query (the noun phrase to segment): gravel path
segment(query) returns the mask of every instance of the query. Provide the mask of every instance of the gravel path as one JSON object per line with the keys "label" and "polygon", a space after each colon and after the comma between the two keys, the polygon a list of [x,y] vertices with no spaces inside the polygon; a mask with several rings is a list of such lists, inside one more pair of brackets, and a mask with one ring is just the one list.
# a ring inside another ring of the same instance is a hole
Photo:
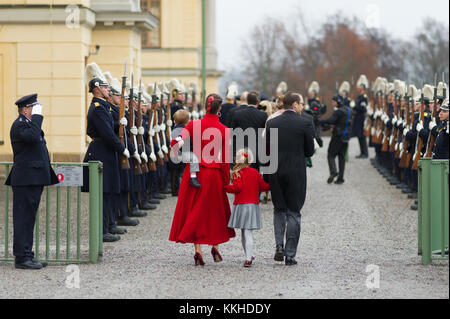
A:
{"label": "gravel path", "polygon": [[[141,220],[141,225],[130,229],[120,242],[104,245],[104,257],[98,265],[80,265],[80,289],[70,289],[66,287],[66,265],[51,265],[42,271],[29,271],[15,270],[11,263],[0,263],[0,298],[222,298],[449,298],[449,271],[448,262],[437,262],[429,266],[422,266],[417,251],[417,214],[409,209],[411,202],[394,187],[390,186],[371,166],[368,160],[354,160],[359,148],[357,141],[352,140],[350,150],[350,159],[346,173],[346,182],[343,186],[327,185],[328,170],[326,160],[326,149],[320,150],[313,160],[314,168],[308,170],[308,195],[302,215],[302,231],[297,259],[299,264],[293,267],[287,267],[273,260],[274,245],[272,219],[272,204],[261,205],[264,229],[255,233],[255,248],[256,260],[253,268],[245,270],[242,266],[244,260],[238,231],[236,238],[221,247],[224,263],[214,264],[208,248],[204,246],[205,268],[196,268],[193,264],[193,246],[170,243],[168,237],[176,201],[172,198],[163,201],[160,208]],[[366,284],[368,265],[378,265],[380,273],[380,289],[367,289]]]}

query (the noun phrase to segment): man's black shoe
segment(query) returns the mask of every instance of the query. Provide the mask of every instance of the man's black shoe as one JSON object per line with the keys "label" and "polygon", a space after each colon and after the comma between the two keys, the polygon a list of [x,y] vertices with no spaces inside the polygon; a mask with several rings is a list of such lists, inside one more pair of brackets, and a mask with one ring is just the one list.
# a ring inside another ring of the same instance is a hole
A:
{"label": "man's black shoe", "polygon": [[412,191],[410,188],[406,188],[402,190],[402,193],[406,194],[410,194],[413,193],[413,189]]}
{"label": "man's black shoe", "polygon": [[121,239],[119,235],[115,235],[108,233],[103,235],[103,242],[115,242],[120,240]]}
{"label": "man's black shoe", "polygon": [[142,202],[144,203],[139,204],[138,207],[141,210],[154,210],[158,207],[155,205],[153,205],[147,202]]}
{"label": "man's black shoe", "polygon": [[132,210],[128,212],[128,216],[131,217],[146,217],[148,214],[144,211],[142,211],[136,208],[133,208]]}
{"label": "man's black shoe", "polygon": [[339,180],[335,181],[335,184],[340,185],[344,184],[345,181],[342,179],[337,179]]}
{"label": "man's black shoe", "polygon": [[153,195],[153,198],[161,200],[166,199],[166,196],[162,194],[158,193],[157,193]]}
{"label": "man's black shoe", "polygon": [[418,198],[418,194],[416,193],[412,193],[408,195],[408,199],[417,199]]}
{"label": "man's black shoe", "polygon": [[276,248],[275,257],[274,255],[274,260],[277,261],[281,262],[284,261],[284,251],[283,246],[279,245],[277,245]]}
{"label": "man's black shoe", "polygon": [[292,257],[286,257],[285,261],[285,265],[288,266],[290,266],[297,265],[297,261]]}
{"label": "man's black shoe", "polygon": [[42,263],[39,262],[35,260],[27,260],[21,263],[15,263],[15,268],[18,269],[34,269],[32,270],[42,269],[43,267]]}
{"label": "man's black shoe", "polygon": [[34,262],[38,262],[42,264],[43,268],[47,267],[48,266],[48,262],[44,261],[42,261],[38,259],[33,258],[32,261]]}
{"label": "man's black shoe", "polygon": [[416,205],[418,205],[418,199],[416,199],[415,202]]}
{"label": "man's black shoe", "polygon": [[398,189],[402,189],[406,187],[408,187],[403,183],[401,183],[397,185],[396,188]]}
{"label": "man's black shoe", "polygon": [[172,192],[171,188],[167,188],[160,193],[164,194],[171,194]]}
{"label": "man's black shoe", "polygon": [[418,205],[415,204],[411,206],[411,210],[416,211],[418,211]]}
{"label": "man's black shoe", "polygon": [[327,183],[329,184],[333,183],[334,179],[340,175],[337,173],[333,173],[335,174],[330,174],[332,175],[328,178]]}
{"label": "man's black shoe", "polygon": [[116,226],[113,227],[109,229],[109,233],[115,235],[121,235],[127,233],[127,230],[123,228],[120,228]]}
{"label": "man's black shoe", "polygon": [[139,220],[135,219],[131,219],[130,217],[126,216],[117,220],[117,225],[120,226],[131,226],[133,227],[138,225],[139,224]]}
{"label": "man's black shoe", "polygon": [[367,159],[368,157],[368,155],[360,154],[362,155],[356,156],[356,159]]}
{"label": "man's black shoe", "polygon": [[199,188],[201,187],[201,185],[197,178],[198,177],[191,177],[190,180],[190,185],[194,187]]}

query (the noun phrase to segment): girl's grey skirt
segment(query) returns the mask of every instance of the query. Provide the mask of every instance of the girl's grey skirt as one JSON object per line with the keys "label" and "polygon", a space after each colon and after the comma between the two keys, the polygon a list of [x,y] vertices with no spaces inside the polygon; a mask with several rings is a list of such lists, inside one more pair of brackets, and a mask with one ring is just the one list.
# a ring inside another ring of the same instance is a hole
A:
{"label": "girl's grey skirt", "polygon": [[259,204],[239,204],[237,205],[233,205],[232,213],[231,214],[228,225],[229,228],[244,229],[254,230],[258,230],[262,228],[261,214],[260,211]]}

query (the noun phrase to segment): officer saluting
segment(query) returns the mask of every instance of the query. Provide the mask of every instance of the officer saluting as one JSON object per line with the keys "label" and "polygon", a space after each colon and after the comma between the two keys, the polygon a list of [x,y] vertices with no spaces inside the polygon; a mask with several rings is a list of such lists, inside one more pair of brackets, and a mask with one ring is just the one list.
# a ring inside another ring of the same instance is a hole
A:
{"label": "officer saluting", "polygon": [[13,253],[15,257],[15,267],[21,269],[40,269],[47,266],[47,262],[42,262],[35,258],[32,250],[33,242],[33,234],[36,216],[44,186],[57,184],[58,180],[50,164],[49,156],[44,137],[44,133],[41,128],[43,120],[42,107],[37,100],[37,93],[20,98],[15,104],[18,106],[19,116],[14,122],[11,128],[10,135],[14,157],[14,164],[5,184],[12,186],[13,194],[13,216],[14,236]]}

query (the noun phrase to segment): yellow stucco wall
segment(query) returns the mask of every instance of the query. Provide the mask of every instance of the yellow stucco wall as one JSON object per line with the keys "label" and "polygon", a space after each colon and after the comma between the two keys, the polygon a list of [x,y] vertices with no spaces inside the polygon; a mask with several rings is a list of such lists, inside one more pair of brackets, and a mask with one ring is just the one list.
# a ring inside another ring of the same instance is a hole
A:
{"label": "yellow stucco wall", "polygon": [[51,5],[49,4],[56,5],[82,5],[86,7],[90,7],[90,0],[0,0],[0,4],[4,4],[23,5]]}

